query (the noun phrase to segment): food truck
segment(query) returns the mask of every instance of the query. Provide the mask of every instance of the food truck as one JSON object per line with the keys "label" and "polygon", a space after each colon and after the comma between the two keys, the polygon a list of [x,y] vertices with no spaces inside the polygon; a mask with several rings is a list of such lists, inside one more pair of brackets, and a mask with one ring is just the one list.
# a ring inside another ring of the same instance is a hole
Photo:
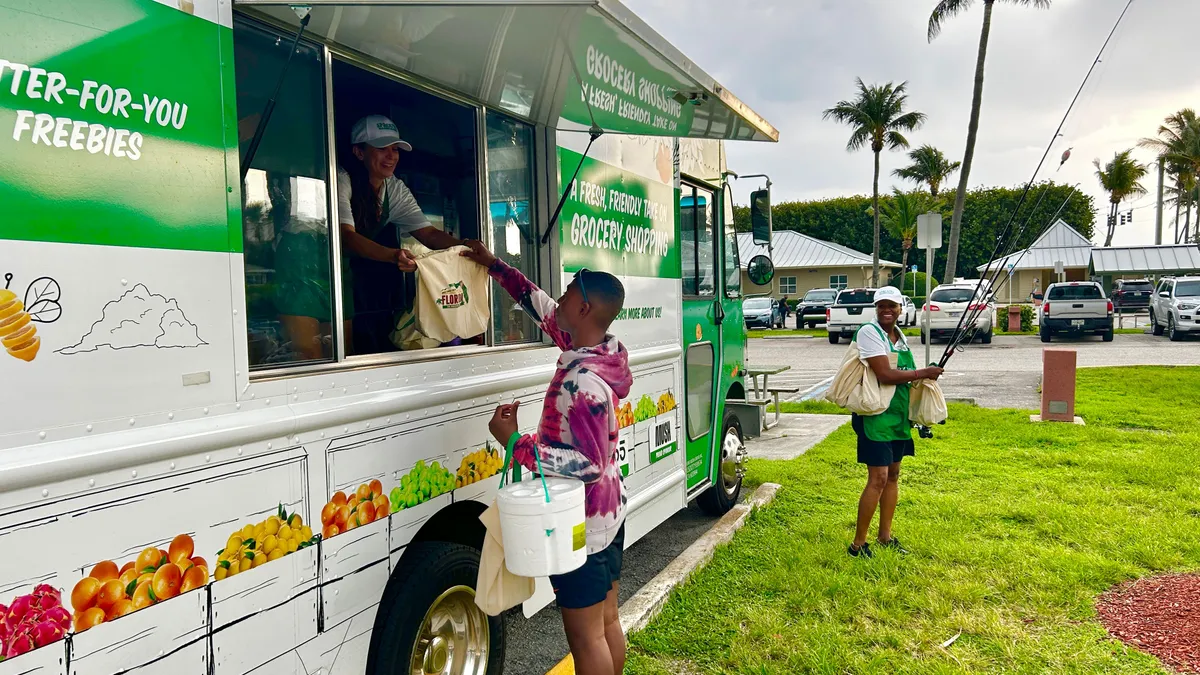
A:
{"label": "food truck", "polygon": [[[499,673],[504,669],[504,618],[484,615],[473,602],[485,510],[498,492],[504,450],[489,439],[487,423],[497,405],[519,400],[521,430],[532,431],[558,355],[527,312],[495,284],[480,293],[446,292],[447,304],[486,303],[485,333],[431,341],[413,305],[417,276],[347,252],[338,177],[355,166],[352,126],[367,115],[385,115],[409,145],[394,170],[432,227],[458,238],[480,238],[503,260],[556,296],[582,267],[616,274],[627,289],[625,307],[612,329],[629,349],[634,388],[620,406],[620,463],[629,492],[627,546],[694,501],[712,514],[728,510],[740,496],[745,432],[732,409],[745,399],[746,350],[725,141],[777,141],[776,130],[616,0],[506,1],[0,0],[0,551],[0,674]],[[380,246],[424,254],[423,243],[386,224],[367,237]],[[549,583],[541,578],[526,614],[553,601]]]}

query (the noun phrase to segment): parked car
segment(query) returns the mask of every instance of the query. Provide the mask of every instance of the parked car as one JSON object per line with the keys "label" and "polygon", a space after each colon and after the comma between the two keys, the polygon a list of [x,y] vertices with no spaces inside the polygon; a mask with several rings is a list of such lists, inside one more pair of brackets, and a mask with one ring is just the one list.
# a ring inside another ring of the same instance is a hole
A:
{"label": "parked car", "polygon": [[767,297],[746,298],[743,302],[743,314],[746,328],[783,328],[783,320],[781,304],[777,299]]}
{"label": "parked car", "polygon": [[834,303],[826,309],[826,322],[829,344],[838,344],[841,338],[851,339],[859,326],[874,319],[874,296],[876,289],[872,288],[862,288],[858,289],[844,289],[839,292]]}
{"label": "parked car", "polygon": [[1105,296],[1102,286],[1095,282],[1063,282],[1051,284],[1046,290],[1044,303],[1038,308],[1039,329],[1042,342],[1049,343],[1054,335],[1064,333],[1075,335],[1101,335],[1106,342],[1113,341],[1113,303]]}
{"label": "parked car", "polygon": [[826,319],[826,309],[836,301],[838,289],[830,288],[810,289],[798,304],[796,310],[796,328],[800,329],[806,327],[815,328],[818,323],[824,323]]}
{"label": "parked car", "polygon": [[1186,333],[1200,331],[1200,276],[1162,279],[1152,298],[1150,316],[1154,335],[1163,335],[1165,331],[1172,341],[1182,340]]}
{"label": "parked car", "polygon": [[909,296],[903,296],[903,304],[900,319],[901,326],[914,326],[916,323],[917,310],[913,301]]}
{"label": "parked car", "polygon": [[1113,302],[1115,311],[1120,312],[1130,310],[1136,311],[1149,308],[1154,290],[1154,285],[1149,280],[1141,279],[1139,280],[1119,280],[1115,282],[1111,298]]}
{"label": "parked car", "polygon": [[990,344],[994,335],[995,315],[996,308],[993,297],[981,293],[979,283],[967,282],[940,285],[933,289],[923,308],[929,315],[929,325],[927,333],[922,319],[921,341],[924,345],[929,340],[950,339],[961,323],[965,313],[979,312],[972,325],[967,327],[984,344]]}

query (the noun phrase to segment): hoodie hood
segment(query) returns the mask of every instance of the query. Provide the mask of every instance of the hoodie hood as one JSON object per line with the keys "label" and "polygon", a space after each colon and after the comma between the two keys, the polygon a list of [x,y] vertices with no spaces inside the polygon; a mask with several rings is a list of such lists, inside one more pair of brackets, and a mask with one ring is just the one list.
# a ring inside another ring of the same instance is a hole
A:
{"label": "hoodie hood", "polygon": [[609,335],[604,343],[593,347],[579,348],[566,351],[560,355],[558,366],[563,369],[578,369],[582,372],[592,372],[602,379],[609,387],[618,399],[625,399],[629,394],[633,379],[628,362],[628,352],[615,336]]}

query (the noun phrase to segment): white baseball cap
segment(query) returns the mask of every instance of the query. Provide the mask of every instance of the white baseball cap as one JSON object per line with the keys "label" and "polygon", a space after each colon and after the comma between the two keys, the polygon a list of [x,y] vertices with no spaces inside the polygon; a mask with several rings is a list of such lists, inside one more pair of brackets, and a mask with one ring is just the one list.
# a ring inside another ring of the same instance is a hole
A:
{"label": "white baseball cap", "polygon": [[351,144],[365,143],[376,148],[384,148],[396,145],[402,150],[409,151],[413,149],[409,143],[400,138],[397,127],[393,121],[383,115],[369,115],[356,122],[351,133]]}
{"label": "white baseball cap", "polygon": [[876,306],[881,302],[887,301],[892,302],[898,305],[903,305],[901,291],[893,286],[885,286],[875,291],[873,301]]}

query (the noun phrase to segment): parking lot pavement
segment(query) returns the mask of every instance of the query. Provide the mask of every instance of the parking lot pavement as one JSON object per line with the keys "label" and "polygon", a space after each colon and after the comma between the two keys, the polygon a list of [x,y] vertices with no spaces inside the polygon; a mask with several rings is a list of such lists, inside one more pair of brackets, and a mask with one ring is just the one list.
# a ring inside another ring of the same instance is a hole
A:
{"label": "parking lot pavement", "polygon": [[[1044,345],[1037,336],[996,336],[991,345],[973,343],[950,358],[942,384],[944,393],[949,397],[971,397],[981,406],[996,408],[1007,407],[1035,409],[1041,405],[1038,387],[1040,382],[1042,349],[1047,346],[1076,349],[1078,367],[1149,365],[1200,365],[1200,340],[1195,338],[1175,343],[1163,337],[1118,334],[1112,343],[1105,343],[1098,336],[1077,339],[1057,338],[1049,345]],[[826,378],[835,372],[847,348],[846,342],[835,346],[822,339],[800,340],[758,340],[750,340],[749,357],[751,363],[790,365],[795,377]],[[924,347],[917,338],[910,338],[910,345],[920,361],[924,360]],[[932,360],[937,361],[945,349],[945,344],[931,345]]]}

